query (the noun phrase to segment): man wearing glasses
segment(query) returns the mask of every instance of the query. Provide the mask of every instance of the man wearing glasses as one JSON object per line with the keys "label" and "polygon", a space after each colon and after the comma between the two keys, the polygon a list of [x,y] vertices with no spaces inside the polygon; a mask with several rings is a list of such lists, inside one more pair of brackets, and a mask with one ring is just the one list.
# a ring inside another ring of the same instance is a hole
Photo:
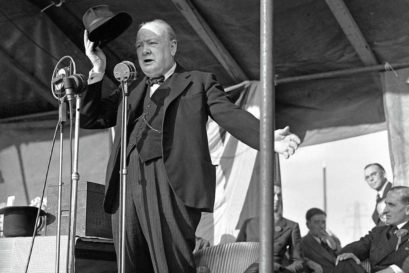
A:
{"label": "man wearing glasses", "polygon": [[377,163],[372,163],[365,166],[364,170],[364,174],[365,180],[371,188],[377,191],[376,204],[372,217],[373,220],[376,225],[382,223],[381,216],[379,212],[378,207],[382,207],[382,204],[384,201],[388,192],[392,186],[392,183],[388,181],[385,175],[386,173],[384,168],[381,164]]}

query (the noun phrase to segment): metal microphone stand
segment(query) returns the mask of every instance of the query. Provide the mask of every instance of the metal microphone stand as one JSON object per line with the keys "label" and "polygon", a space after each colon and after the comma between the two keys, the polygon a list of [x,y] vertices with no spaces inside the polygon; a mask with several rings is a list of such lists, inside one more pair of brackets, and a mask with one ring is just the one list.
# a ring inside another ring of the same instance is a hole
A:
{"label": "metal microphone stand", "polygon": [[55,273],[59,273],[60,257],[60,248],[61,228],[61,224],[62,190],[63,181],[62,183],[63,158],[63,126],[67,119],[66,114],[66,105],[63,97],[59,101],[59,125],[60,139],[59,162],[59,171],[58,190],[58,194],[57,217],[57,226],[56,245],[55,268]]}
{"label": "metal microphone stand", "polygon": [[61,234],[61,227],[62,205],[62,188],[63,184],[62,180],[63,162],[63,126],[67,119],[66,113],[67,111],[65,102],[66,96],[63,91],[63,86],[62,82],[64,78],[76,73],[76,66],[74,61],[72,57],[68,56],[63,56],[57,63],[54,69],[51,80],[51,85],[52,95],[58,100],[59,104],[59,125],[60,139],[59,162],[59,173],[57,207],[57,224],[56,245],[55,268],[55,272],[59,273],[60,264]]}
{"label": "metal microphone stand", "polygon": [[121,124],[121,142],[120,165],[120,188],[119,219],[119,241],[118,273],[125,273],[125,226],[126,212],[127,170],[126,154],[127,136],[128,107],[128,84],[132,81],[136,79],[136,69],[133,63],[128,61],[124,61],[114,66],[114,77],[120,82],[122,91]]}
{"label": "metal microphone stand", "polygon": [[[76,94],[75,96],[76,100],[75,111],[75,120],[74,143],[74,154],[72,171],[71,184],[71,193],[70,216],[69,222],[68,245],[68,251],[67,268],[69,273],[75,273],[75,266],[74,262],[75,256],[75,242],[76,228],[77,206],[77,199],[78,183],[80,176],[78,172],[79,131],[80,117],[80,111],[81,99],[80,95]],[[70,98],[68,95],[68,99],[70,102]]]}

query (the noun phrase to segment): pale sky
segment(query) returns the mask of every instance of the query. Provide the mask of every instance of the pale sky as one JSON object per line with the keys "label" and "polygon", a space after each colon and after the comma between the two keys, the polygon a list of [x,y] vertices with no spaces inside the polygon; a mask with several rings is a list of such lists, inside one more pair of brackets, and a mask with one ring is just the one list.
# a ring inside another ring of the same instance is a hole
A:
{"label": "pale sky", "polygon": [[350,242],[358,239],[374,226],[371,217],[375,204],[376,192],[369,187],[363,178],[363,168],[367,163],[377,162],[385,166],[387,179],[392,180],[388,143],[386,130],[376,133],[323,144],[304,147],[300,148],[294,156],[288,160],[280,159],[283,194],[284,216],[299,223],[303,237],[308,231],[305,225],[305,212],[312,207],[323,208],[323,166],[326,166],[327,196],[327,228],[339,237],[343,246]]}

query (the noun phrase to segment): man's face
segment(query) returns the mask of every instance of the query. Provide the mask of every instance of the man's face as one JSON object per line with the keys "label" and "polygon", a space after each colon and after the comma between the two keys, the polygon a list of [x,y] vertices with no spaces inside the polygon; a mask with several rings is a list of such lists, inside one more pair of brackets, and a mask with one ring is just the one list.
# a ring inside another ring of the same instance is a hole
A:
{"label": "man's face", "polygon": [[176,52],[177,44],[175,39],[170,42],[166,29],[162,24],[154,22],[145,24],[137,33],[136,47],[139,64],[144,74],[150,77],[155,77],[163,75],[174,65],[174,56]]}
{"label": "man's face", "polygon": [[281,192],[281,187],[274,185],[274,212],[281,212],[282,197]]}
{"label": "man's face", "polygon": [[308,221],[307,222],[307,226],[313,236],[321,237],[324,232],[325,235],[326,231],[326,215],[322,214],[318,214],[313,216],[312,216],[310,220]]}
{"label": "man's face", "polygon": [[386,181],[385,175],[384,173],[379,167],[374,165],[375,166],[370,166],[364,170],[364,174],[365,180],[372,189],[377,190],[377,191],[381,189],[383,185]]}
{"label": "man's face", "polygon": [[386,218],[386,224],[397,225],[401,223],[406,222],[409,218],[409,206],[401,202],[401,195],[399,192],[395,191],[390,191],[387,195],[385,203],[386,203],[386,206],[384,210],[385,220]]}

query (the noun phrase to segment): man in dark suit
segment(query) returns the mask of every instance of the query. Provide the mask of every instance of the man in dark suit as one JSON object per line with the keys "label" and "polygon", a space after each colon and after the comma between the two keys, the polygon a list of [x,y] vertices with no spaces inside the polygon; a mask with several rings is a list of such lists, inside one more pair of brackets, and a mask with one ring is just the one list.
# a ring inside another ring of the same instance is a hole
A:
{"label": "man in dark suit", "polygon": [[308,234],[301,239],[301,249],[306,260],[310,260],[320,265],[323,273],[331,273],[335,266],[335,262],[337,255],[341,248],[340,240],[334,234],[329,234],[326,230],[326,213],[322,210],[318,208],[310,208],[306,214],[306,224],[309,230]]}
{"label": "man in dark suit", "polygon": [[[195,233],[202,211],[212,211],[215,194],[215,168],[211,163],[206,132],[206,123],[209,116],[235,137],[256,149],[259,147],[259,122],[255,117],[231,103],[220,85],[212,74],[196,71],[186,71],[176,63],[174,58],[177,50],[177,42],[174,30],[163,20],[155,20],[141,25],[138,31],[136,41],[136,50],[140,67],[146,76],[129,95],[129,109],[127,155],[128,172],[127,177],[125,253],[125,272],[186,273],[195,273],[195,266],[192,252],[195,245]],[[81,122],[82,128],[108,128],[116,125],[115,138],[107,168],[104,207],[107,212],[113,213],[112,220],[115,246],[118,242],[118,222],[120,131],[121,117],[120,110],[121,96],[117,92],[106,98],[101,97],[101,87],[106,65],[106,57],[101,49],[88,39],[88,33],[84,32],[84,41],[86,53],[93,65],[88,81],[89,86],[83,98]],[[296,135],[290,133],[287,128],[275,131],[275,151],[282,154],[287,158],[294,153],[300,141]]]}
{"label": "man in dark suit", "polygon": [[[302,272],[304,269],[304,261],[301,254],[300,243],[301,237],[298,223],[292,221],[282,216],[282,210],[281,187],[278,185],[274,185],[274,245],[274,272],[287,273]],[[255,217],[246,220],[243,224],[236,240],[238,242],[246,241],[249,242],[260,242],[259,231],[259,217]],[[250,268],[245,272],[258,272],[258,263],[257,263],[250,266]]]}
{"label": "man in dark suit", "polygon": [[381,164],[377,163],[370,163],[364,167],[364,176],[365,180],[371,188],[377,191],[376,204],[372,216],[372,218],[375,224],[382,224],[381,216],[378,212],[378,207],[382,207],[385,199],[388,192],[392,186],[392,183],[388,181],[386,177],[386,173],[384,168]]}
{"label": "man in dark suit", "polygon": [[386,197],[386,206],[384,212],[386,219],[386,224],[374,227],[369,233],[358,241],[352,243],[346,246],[341,250],[341,254],[337,258],[334,273],[349,273],[360,272],[364,273],[365,271],[360,265],[361,261],[368,259],[371,267],[371,273],[396,273],[409,272],[408,264],[405,261],[409,254],[409,187],[401,186],[391,188]]}

